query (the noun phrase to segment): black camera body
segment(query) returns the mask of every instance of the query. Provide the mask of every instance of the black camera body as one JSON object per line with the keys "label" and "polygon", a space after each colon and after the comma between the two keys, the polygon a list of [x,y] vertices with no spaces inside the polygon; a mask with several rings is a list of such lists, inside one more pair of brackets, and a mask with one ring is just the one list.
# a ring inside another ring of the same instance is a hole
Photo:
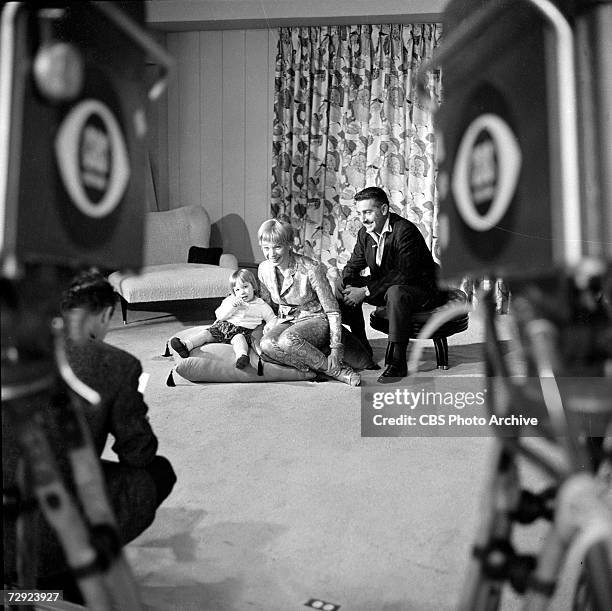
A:
{"label": "black camera body", "polygon": [[144,25],[144,2],[68,3],[7,3],[2,8],[2,42],[0,115],[6,137],[0,145],[1,250],[4,276],[11,277],[17,265],[36,263],[64,266],[91,265],[114,269],[139,267],[142,259],[146,138],[145,51],[97,5],[107,5],[120,19],[127,18],[134,24]]}
{"label": "black camera body", "polygon": [[445,11],[443,40],[437,63],[443,72],[443,100],[435,118],[438,141],[441,258],[444,276],[455,278],[470,274],[523,280],[571,270],[586,256],[612,261],[612,157],[609,144],[612,130],[609,110],[612,94],[606,84],[611,69],[610,46],[597,23],[604,23],[600,15],[611,8],[588,2],[554,2],[547,13],[529,1],[503,2],[475,0],[452,0]]}

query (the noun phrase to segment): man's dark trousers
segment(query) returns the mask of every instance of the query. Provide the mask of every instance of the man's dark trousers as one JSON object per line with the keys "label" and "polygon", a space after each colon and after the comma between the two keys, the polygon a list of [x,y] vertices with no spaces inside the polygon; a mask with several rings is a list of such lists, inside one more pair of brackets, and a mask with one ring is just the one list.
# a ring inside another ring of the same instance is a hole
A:
{"label": "man's dark trousers", "polygon": [[[389,323],[388,342],[404,344],[409,342],[411,329],[411,318],[413,313],[425,310],[435,306],[436,292],[427,290],[421,287],[408,285],[392,285],[387,290],[384,295],[376,300],[367,300],[374,306],[385,306]],[[361,304],[357,306],[350,306],[342,301],[341,306],[342,320],[361,341],[367,343],[364,318]]]}

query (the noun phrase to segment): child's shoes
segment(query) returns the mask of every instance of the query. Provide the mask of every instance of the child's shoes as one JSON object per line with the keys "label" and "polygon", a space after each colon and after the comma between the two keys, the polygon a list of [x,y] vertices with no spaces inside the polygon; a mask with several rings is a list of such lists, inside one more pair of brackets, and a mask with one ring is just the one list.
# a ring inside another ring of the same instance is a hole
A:
{"label": "child's shoes", "polygon": [[250,360],[248,356],[249,355],[243,354],[237,359],[235,364],[236,368],[240,369],[244,369],[246,367],[250,364]]}
{"label": "child's shoes", "polygon": [[186,345],[179,339],[179,338],[175,337],[170,340],[170,344],[173,349],[178,353],[180,357],[185,358],[189,358],[189,351]]}

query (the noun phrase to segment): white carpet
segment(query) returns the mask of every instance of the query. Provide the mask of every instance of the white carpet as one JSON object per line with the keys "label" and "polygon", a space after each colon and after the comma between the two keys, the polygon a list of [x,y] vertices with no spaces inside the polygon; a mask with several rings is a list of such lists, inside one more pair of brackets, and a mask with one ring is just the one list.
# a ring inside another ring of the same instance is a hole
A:
{"label": "white carpet", "polygon": [[[131,324],[124,328],[116,314],[107,340],[136,354],[151,377],[145,393],[152,424],[160,439],[160,451],[172,461],[178,476],[177,486],[159,512],[154,525],[127,549],[148,610],[215,611],[299,611],[309,599],[318,598],[341,606],[342,611],[444,610],[456,608],[478,518],[478,511],[493,442],[491,438],[361,438],[360,433],[360,390],[338,383],[182,384],[170,389],[164,383],[173,361],[161,356],[166,338],[191,323],[181,323],[172,317],[147,319],[145,315],[130,313]],[[439,376],[472,375],[482,373],[481,326],[473,320],[469,331],[450,339],[450,370]],[[372,332],[376,358],[383,361],[385,336]],[[426,349],[421,370],[433,370],[435,362],[433,347]],[[364,372],[365,381],[373,383],[379,372]]]}

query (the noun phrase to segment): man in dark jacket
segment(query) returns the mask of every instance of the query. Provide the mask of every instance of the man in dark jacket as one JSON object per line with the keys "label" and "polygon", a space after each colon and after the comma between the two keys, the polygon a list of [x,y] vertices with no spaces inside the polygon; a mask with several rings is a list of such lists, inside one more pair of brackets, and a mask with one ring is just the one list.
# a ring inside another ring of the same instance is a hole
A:
{"label": "man in dark jacket", "polygon": [[[135,538],[153,522],[157,508],[170,493],[177,479],[168,460],[157,454],[158,442],[147,417],[148,409],[138,385],[143,369],[138,359],[126,352],[103,341],[114,309],[115,297],[112,287],[100,273],[84,272],[76,277],[63,296],[62,311],[65,321],[67,358],[78,379],[100,394],[101,403],[87,406],[84,415],[90,430],[93,444],[98,455],[102,454],[110,434],[113,439],[112,449],[118,461],[101,460],[109,500],[114,508],[120,543],[124,545]],[[65,598],[77,602],[82,601],[74,579],[69,572],[63,553],[55,535],[42,518],[38,526],[37,547],[38,556],[37,569],[39,589],[63,589]],[[58,419],[69,397],[62,392],[41,407],[48,439],[55,451],[59,467],[70,487],[70,470],[66,453],[65,433]],[[5,488],[14,485],[19,457],[15,434],[9,422],[3,422],[3,477]],[[15,524],[5,524],[4,537],[5,580],[10,583],[15,581]]]}
{"label": "man in dark jacket", "polygon": [[[410,335],[412,313],[435,306],[438,294],[436,281],[437,267],[421,233],[413,223],[390,211],[389,201],[385,192],[379,187],[368,187],[359,192],[355,197],[358,214],[363,226],[359,231],[353,253],[343,271],[340,292],[343,305],[343,320],[372,353],[365,334],[362,306],[363,301],[378,306],[386,306],[389,328],[388,342],[385,359],[385,369],[377,381],[383,383],[393,382],[407,375],[406,351]],[[370,276],[362,276],[361,272],[369,267]]]}

